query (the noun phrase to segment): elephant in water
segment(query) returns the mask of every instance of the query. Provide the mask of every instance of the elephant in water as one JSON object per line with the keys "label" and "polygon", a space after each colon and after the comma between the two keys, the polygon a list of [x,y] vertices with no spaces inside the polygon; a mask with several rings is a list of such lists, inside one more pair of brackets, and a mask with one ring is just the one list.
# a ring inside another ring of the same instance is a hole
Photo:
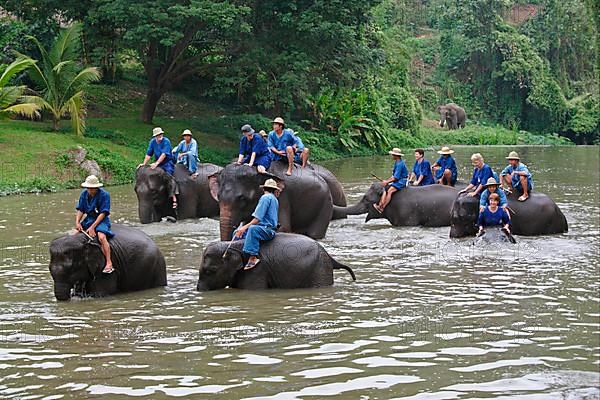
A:
{"label": "elephant in water", "polygon": [[449,130],[459,129],[465,127],[466,115],[465,110],[461,107],[454,103],[447,103],[449,104],[438,106],[437,110],[440,114],[440,119],[439,124],[442,129],[446,123],[448,126]]}
{"label": "elephant in water", "polygon": [[516,240],[509,231],[507,231],[501,227],[489,227],[479,233],[472,244],[478,246],[489,244],[502,243],[510,243],[517,244]]}
{"label": "elephant in water", "polygon": [[71,299],[71,290],[74,289],[75,294],[98,297],[123,292],[142,290],[167,285],[166,268],[165,260],[160,250],[151,238],[141,231],[124,225],[112,224],[112,230],[116,235],[108,241],[111,248],[111,256],[115,270],[112,274],[105,274],[101,272],[105,264],[105,260],[97,241],[91,241],[82,233],[60,237],[52,241],[50,245],[50,260],[49,269],[54,282],[54,293],[57,300],[62,301]]}
{"label": "elephant in water", "polygon": [[[181,164],[175,165],[174,180],[163,170],[159,168],[153,169],[147,166],[140,167],[136,172],[135,192],[138,198],[138,207],[139,217],[142,224],[161,221],[162,217],[171,217],[175,219],[210,217],[215,217],[219,215],[219,205],[211,196],[208,184],[208,176],[220,171],[222,168],[213,164],[198,164],[198,176],[194,178],[190,177],[187,168]],[[178,207],[176,211],[172,207],[172,195],[176,192],[175,181],[179,191],[178,198]]]}
{"label": "elephant in water", "polygon": [[[325,180],[329,187],[332,199],[333,205],[338,206],[345,207],[347,204],[347,200],[345,194],[341,185],[336,176],[330,171],[324,167],[313,163],[309,164],[309,168],[311,168],[321,176]],[[334,215],[332,218],[335,219],[341,218],[345,218],[345,216],[338,216],[340,217]]]}
{"label": "elephant in water", "polygon": [[228,287],[243,289],[267,289],[276,288],[287,289],[329,286],[333,284],[333,269],[346,269],[355,281],[355,274],[350,267],[341,264],[332,258],[318,242],[305,236],[293,234],[277,233],[274,239],[261,244],[260,255],[261,262],[254,268],[250,270],[243,269],[248,257],[242,251],[244,240],[234,241],[228,249],[228,242],[218,242],[208,245],[203,253],[196,290],[203,291],[221,289]]}
{"label": "elephant in water", "polygon": [[329,188],[325,180],[316,172],[309,168],[296,168],[291,176],[283,177],[288,165],[278,162],[273,162],[267,173],[258,173],[256,168],[245,165],[229,164],[221,171],[209,177],[209,184],[212,196],[219,202],[220,210],[220,233],[221,240],[230,240],[234,229],[238,227],[241,222],[249,222],[260,197],[263,192],[259,187],[269,178],[275,179],[284,189],[279,197],[279,223],[283,232],[291,232],[303,234],[315,239],[319,239],[325,236],[332,214],[332,202]]}
{"label": "elephant in water", "polygon": [[459,183],[454,187],[436,184],[432,185],[414,187],[410,186],[394,194],[390,202],[382,214],[373,209],[373,204],[378,202],[383,192],[383,188],[380,183],[373,183],[369,189],[357,204],[346,207],[334,207],[334,213],[346,215],[357,215],[367,213],[366,221],[379,218],[386,218],[393,226],[416,226],[437,227],[450,225],[450,214],[454,201],[464,184]]}
{"label": "elephant in water", "polygon": [[[568,232],[568,225],[565,216],[553,200],[545,194],[538,192],[531,192],[528,200],[523,202],[517,200],[518,196],[514,193],[506,194],[511,218],[511,234],[529,236],[561,233]],[[450,238],[458,238],[475,235],[478,229],[476,224],[479,213],[479,198],[461,195],[456,198],[452,208]]]}

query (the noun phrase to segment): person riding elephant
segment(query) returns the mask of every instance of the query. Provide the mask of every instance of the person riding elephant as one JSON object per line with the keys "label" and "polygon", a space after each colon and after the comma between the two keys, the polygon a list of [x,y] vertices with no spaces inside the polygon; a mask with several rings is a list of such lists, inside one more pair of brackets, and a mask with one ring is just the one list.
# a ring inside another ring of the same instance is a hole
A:
{"label": "person riding elephant", "polygon": [[532,176],[526,165],[520,162],[520,158],[517,152],[511,151],[506,159],[509,161],[509,165],[505,167],[501,173],[502,187],[506,184],[509,190],[513,189],[518,191],[521,196],[517,199],[520,201],[524,201],[529,198],[529,194],[533,189],[534,186]]}
{"label": "person riding elephant", "polygon": [[268,136],[268,149],[272,152],[271,156],[273,161],[287,161],[288,167],[285,175],[290,176],[292,173],[294,163],[295,151],[295,141],[292,129],[285,128],[285,123],[282,117],[277,117],[272,122],[273,129]]}
{"label": "person riding elephant", "polygon": [[485,188],[481,194],[480,199],[480,212],[484,211],[485,207],[489,206],[489,200],[492,194],[496,193],[499,197],[499,206],[503,209],[508,212],[508,205],[506,193],[499,187],[499,183],[491,176],[487,181],[483,188]]}
{"label": "person riding elephant", "polygon": [[424,149],[419,148],[414,151],[415,160],[409,181],[411,181],[413,186],[425,186],[430,185],[435,183],[432,173],[431,166],[429,162],[424,157]]}
{"label": "person riding elephant", "polygon": [[443,128],[446,123],[451,131],[452,130],[466,127],[465,126],[466,116],[465,110],[461,107],[454,103],[447,103],[449,104],[438,106],[437,110],[440,114],[439,126]]}
{"label": "person riding elephant", "polygon": [[199,275],[196,287],[198,291],[203,291],[223,289],[227,287],[243,289],[259,290],[264,289],[284,289],[305,288],[329,286],[333,284],[333,270],[344,269],[349,272],[353,280],[357,280],[351,268],[334,260],[318,242],[306,236],[293,234],[278,233],[273,240],[263,243],[260,249],[261,267],[248,270],[243,270],[248,261],[248,256],[242,251],[244,240],[229,242],[218,242],[209,244],[204,250],[199,270]]}
{"label": "person riding elephant", "polygon": [[458,188],[442,185],[417,186],[417,187],[410,186],[395,194],[382,214],[376,211],[372,206],[374,202],[378,200],[384,190],[380,183],[373,183],[366,193],[357,204],[346,207],[340,207],[334,206],[334,213],[341,215],[357,215],[367,213],[365,222],[372,219],[385,218],[394,226],[416,226],[437,227],[450,225],[450,212],[455,199],[458,194]]}
{"label": "person riding elephant", "polygon": [[271,154],[264,140],[256,135],[254,130],[251,125],[247,124],[241,127],[242,137],[240,141],[237,164],[246,164],[250,166],[256,166],[258,172],[265,172],[270,167],[271,161]]}
{"label": "person riding elephant", "polygon": [[[164,131],[159,126],[153,129],[152,138],[149,143],[145,157],[142,163],[137,166],[138,170],[149,162],[152,156],[154,156],[156,162],[150,164],[150,168],[154,170],[159,167],[172,177],[174,171],[174,167],[171,143],[168,138],[164,137]],[[177,209],[177,199],[178,189],[176,183],[174,182],[170,186],[172,190],[168,193],[168,197],[172,200],[172,209]]]}
{"label": "person riding elephant", "polygon": [[455,186],[457,179],[457,169],[455,160],[451,155],[455,152],[448,147],[444,146],[441,150],[437,152],[440,156],[434,164],[432,168],[435,174],[435,179],[437,183],[450,186]]}
{"label": "person riding elephant", "polygon": [[373,207],[378,213],[382,214],[396,192],[398,192],[407,187],[408,171],[405,163],[402,159],[403,154],[399,148],[394,148],[388,152],[394,159],[394,163],[392,175],[390,178],[381,181],[381,184],[384,189],[379,200],[373,203]]}
{"label": "person riding elephant", "polygon": [[[569,231],[567,221],[561,210],[551,198],[545,194],[538,192],[530,194],[530,199],[525,202],[518,201],[516,193],[507,193],[508,208],[514,213],[511,217],[511,233],[515,235],[522,235],[529,236],[562,233]],[[477,232],[476,224],[479,213],[480,198],[460,195],[455,199],[451,213],[450,238],[458,238],[469,236],[474,236]]]}
{"label": "person riding elephant", "polygon": [[249,222],[261,195],[260,185],[263,185],[268,178],[274,178],[285,189],[279,198],[279,208],[278,219],[281,226],[280,231],[300,233],[315,238],[319,239],[325,236],[332,214],[332,202],[329,188],[324,179],[320,177],[318,173],[308,168],[302,169],[302,173],[293,175],[282,180],[286,167],[285,163],[273,162],[267,173],[260,173],[254,168],[245,165],[229,164],[221,171],[209,177],[209,183],[211,194],[219,203],[220,211],[220,224],[221,240],[230,240],[233,230],[242,222]]}
{"label": "person riding elephant", "polygon": [[479,197],[481,193],[485,188],[484,186],[489,179],[489,178],[494,177],[494,173],[490,166],[484,162],[483,156],[479,153],[474,153],[471,157],[472,164],[474,168],[472,178],[469,185],[465,188],[460,191],[459,194],[465,193],[466,192],[468,196],[474,197],[475,196]]}
{"label": "person riding elephant", "polygon": [[194,178],[197,176],[198,154],[198,149],[197,142],[193,137],[191,130],[185,129],[182,134],[183,139],[172,151],[173,156],[177,163],[185,165],[188,170],[190,175]]}
{"label": "person riding elephant", "polygon": [[[173,179],[160,168],[152,169],[146,166],[138,169],[136,173],[135,190],[138,200],[138,211],[140,222],[144,224],[161,221],[165,217],[171,220],[192,218],[215,217],[219,216],[219,205],[211,196],[207,177],[223,169],[215,164],[202,163],[197,166],[196,177],[192,178],[184,165],[180,164],[176,165]],[[178,198],[180,203],[176,211],[171,205],[171,200],[168,194],[174,192],[174,184],[177,183],[179,190]]]}
{"label": "person riding elephant", "polygon": [[480,233],[485,230],[486,227],[502,226],[506,231],[510,232],[511,220],[506,209],[499,207],[500,197],[498,193],[492,193],[489,197],[489,205],[484,207],[484,208],[479,214],[477,223]]}
{"label": "person riding elephant", "polygon": [[76,294],[98,297],[124,292],[142,290],[167,285],[166,266],[165,260],[158,247],[150,237],[140,230],[114,223],[111,228],[115,235],[109,240],[112,256],[113,267],[115,272],[111,274],[105,274],[101,272],[105,264],[105,258],[99,245],[95,240],[91,240],[82,233],[71,234],[57,238],[51,242],[49,247],[50,255],[49,271],[54,282],[54,294],[57,300],[64,301],[71,299],[73,289]]}

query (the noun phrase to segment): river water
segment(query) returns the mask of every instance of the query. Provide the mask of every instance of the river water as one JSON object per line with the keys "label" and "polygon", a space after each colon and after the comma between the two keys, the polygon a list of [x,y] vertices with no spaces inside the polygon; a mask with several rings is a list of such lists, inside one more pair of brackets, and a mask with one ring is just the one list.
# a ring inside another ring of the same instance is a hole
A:
{"label": "river water", "polygon": [[[385,219],[364,223],[364,215],[333,222],[322,244],[338,260],[353,267],[358,279],[354,284],[345,271],[336,271],[334,287],[309,290],[250,292],[234,290],[196,293],[197,267],[205,244],[219,237],[218,222],[210,219],[140,226],[137,221],[136,199],[132,186],[112,187],[112,221],[138,226],[156,240],[167,260],[169,287],[105,298],[56,303],[48,270],[48,242],[72,228],[78,191],[0,198],[0,398],[139,398],[282,399],[307,398],[362,399],[464,399],[468,398],[553,399],[600,399],[599,190],[600,164],[598,147],[526,147],[517,149],[534,174],[536,189],[548,193],[559,205],[569,221],[569,233],[542,237],[517,237],[518,243],[474,249],[471,239],[449,240],[449,228],[391,227]],[[382,177],[390,174],[392,161],[387,157],[324,162],[339,178],[352,204],[371,184],[370,171]],[[456,154],[462,180],[470,173],[469,154],[479,150],[497,171],[510,149],[500,147],[462,148]]]}

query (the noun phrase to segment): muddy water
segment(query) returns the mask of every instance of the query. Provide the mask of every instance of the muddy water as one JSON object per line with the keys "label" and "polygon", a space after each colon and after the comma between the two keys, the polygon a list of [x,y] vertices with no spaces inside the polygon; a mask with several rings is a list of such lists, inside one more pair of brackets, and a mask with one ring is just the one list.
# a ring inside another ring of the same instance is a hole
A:
{"label": "muddy water", "polygon": [[[170,398],[174,397],[224,399],[258,398],[423,399],[507,398],[599,398],[600,322],[599,295],[600,209],[598,198],[600,171],[598,147],[517,149],[534,174],[537,190],[548,193],[561,207],[571,227],[567,234],[542,237],[517,237],[518,244],[474,249],[470,239],[449,240],[447,228],[392,228],[384,219],[364,223],[364,215],[332,223],[323,244],[335,258],[353,267],[358,280],[355,284],[344,271],[335,272],[335,287],[311,290],[252,292],[229,290],[200,294],[194,290],[199,259],[204,245],[218,237],[218,222],[210,219],[139,226],[159,244],[168,261],[169,287],[103,299],[57,303],[53,297],[47,252],[48,242],[71,228],[78,191],[0,198],[0,398]],[[387,157],[368,159],[353,159],[325,163],[340,179],[352,204],[371,184],[370,171],[384,177],[392,167]],[[131,186],[111,188],[114,221],[137,226],[136,199]],[[480,150],[495,169],[503,165],[508,148],[458,148],[456,156],[463,179],[470,171],[468,160],[471,153]]]}

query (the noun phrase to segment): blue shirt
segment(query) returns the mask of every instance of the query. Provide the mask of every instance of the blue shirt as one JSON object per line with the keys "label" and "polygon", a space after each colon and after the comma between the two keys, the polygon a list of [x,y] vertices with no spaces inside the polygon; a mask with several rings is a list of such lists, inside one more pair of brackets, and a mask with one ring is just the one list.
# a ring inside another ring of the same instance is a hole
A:
{"label": "blue shirt", "polygon": [[166,172],[172,176],[174,171],[174,166],[172,154],[172,147],[170,142],[168,138],[164,137],[163,138],[160,143],[156,142],[156,138],[152,138],[149,143],[146,155],[152,157],[150,156],[154,156],[156,161],[163,154],[165,154],[165,159],[158,165]]}
{"label": "blue shirt", "polygon": [[[489,204],[489,197],[491,193],[487,188],[481,193],[480,202],[480,207],[487,207]],[[503,206],[507,205],[507,198],[505,192],[499,187],[498,186],[495,192],[499,195],[500,199],[499,203],[499,207],[503,207]]]}
{"label": "blue shirt", "polygon": [[472,179],[470,183],[476,187],[480,185],[486,184],[489,178],[494,176],[492,169],[485,162],[481,169],[474,168]]}
{"label": "blue shirt", "polygon": [[[505,167],[501,173],[502,176],[509,175],[513,172],[526,172],[526,176],[533,189],[533,184],[532,175],[525,164],[521,163],[520,162],[516,168],[509,164],[509,165]],[[518,178],[513,177],[513,181],[518,181],[519,176]]]}
{"label": "blue shirt", "polygon": [[436,162],[435,164],[439,165],[440,169],[436,173],[436,179],[440,179],[443,174],[444,170],[448,169],[452,172],[451,179],[455,181],[457,177],[457,169],[455,159],[451,156],[445,157],[443,154]]}
{"label": "blue shirt", "polygon": [[[198,149],[196,140],[192,138],[188,145],[183,139],[174,150],[173,148],[173,152],[175,155],[176,160],[178,153],[184,154],[193,158],[198,158]],[[164,140],[167,138],[163,138],[163,142]]]}
{"label": "blue shirt", "polygon": [[100,214],[104,213],[105,217],[103,221],[108,221],[108,217],[110,213],[110,197],[109,193],[101,188],[99,188],[95,196],[90,196],[87,190],[83,190],[80,195],[76,209],[87,215],[85,220],[91,220],[92,224],[97,219]]}
{"label": "blue shirt", "polygon": [[256,157],[266,156],[270,153],[264,140],[258,134],[254,134],[252,140],[248,140],[246,136],[243,136],[240,141],[239,154],[247,156],[251,156],[252,153],[256,153]]}
{"label": "blue shirt", "polygon": [[478,226],[484,226],[482,227],[492,226],[496,226],[508,224],[511,225],[511,222],[506,210],[500,207],[495,212],[491,212],[487,206],[479,215],[478,222]]}
{"label": "blue shirt", "polygon": [[[284,129],[280,138],[275,131],[271,131],[268,136],[268,147],[270,150],[275,149],[279,151],[286,151],[287,146],[293,146],[295,143],[294,135],[290,129]],[[278,160],[283,157],[273,152],[272,156],[274,160]]]}
{"label": "blue shirt", "polygon": [[423,159],[421,162],[415,161],[412,171],[415,174],[417,181],[420,176],[424,176],[420,183],[420,186],[424,186],[429,185],[435,183],[431,171],[431,167],[429,161]]}
{"label": "blue shirt", "polygon": [[408,175],[408,170],[404,161],[405,160],[397,160],[394,165],[392,176],[396,179],[396,180],[390,184],[395,187],[400,189],[406,186]]}
{"label": "blue shirt", "polygon": [[301,139],[301,138],[296,135],[294,135],[294,139],[295,141],[294,143],[296,147],[296,152],[302,152],[305,148],[305,147]]}
{"label": "blue shirt", "polygon": [[260,221],[259,225],[268,227],[277,228],[278,220],[278,201],[275,195],[267,192],[268,193],[263,194],[259,200],[258,204],[252,216]]}

